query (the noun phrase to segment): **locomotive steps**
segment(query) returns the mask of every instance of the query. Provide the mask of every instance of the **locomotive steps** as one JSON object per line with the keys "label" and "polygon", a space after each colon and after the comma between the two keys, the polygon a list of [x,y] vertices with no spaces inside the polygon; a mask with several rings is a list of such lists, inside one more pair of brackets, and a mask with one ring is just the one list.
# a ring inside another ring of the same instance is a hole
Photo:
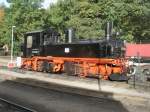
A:
{"label": "locomotive steps", "polygon": [[150,92],[142,91],[144,90],[135,89],[129,85],[123,82],[113,82],[105,81],[94,79],[82,79],[78,77],[69,76],[43,73],[38,72],[34,72],[28,71],[30,72],[23,71],[23,72],[5,69],[0,69],[0,77],[1,77],[5,80],[9,80],[16,81],[21,83],[28,84],[34,86],[43,87],[47,89],[52,89],[60,91],[73,93],[83,95],[96,97],[103,98],[113,99],[123,102],[121,103],[128,102],[128,100],[130,100],[134,101],[134,104],[137,101],[147,102],[147,106],[148,105],[150,104]]}

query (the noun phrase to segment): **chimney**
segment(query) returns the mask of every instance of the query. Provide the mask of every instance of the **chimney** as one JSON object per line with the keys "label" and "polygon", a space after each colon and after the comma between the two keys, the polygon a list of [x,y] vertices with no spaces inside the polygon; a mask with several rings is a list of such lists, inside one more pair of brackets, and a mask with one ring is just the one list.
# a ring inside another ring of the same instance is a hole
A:
{"label": "chimney", "polygon": [[107,22],[106,28],[105,31],[105,36],[107,41],[109,41],[112,36],[113,23],[114,22]]}
{"label": "chimney", "polygon": [[66,34],[65,38],[66,36],[65,41],[67,43],[72,43],[75,37],[75,32],[73,28],[68,28],[66,32]]}

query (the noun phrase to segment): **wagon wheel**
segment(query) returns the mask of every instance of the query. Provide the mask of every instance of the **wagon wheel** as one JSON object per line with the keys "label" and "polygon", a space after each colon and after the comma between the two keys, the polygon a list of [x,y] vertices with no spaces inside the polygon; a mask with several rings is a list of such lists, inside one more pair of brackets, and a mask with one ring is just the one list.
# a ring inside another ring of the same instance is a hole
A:
{"label": "wagon wheel", "polygon": [[53,73],[53,70],[55,65],[52,63],[50,63],[49,66],[48,71],[52,73]]}
{"label": "wagon wheel", "polygon": [[68,75],[72,75],[70,76],[75,75],[75,66],[73,62],[65,62],[64,67],[64,72]]}
{"label": "wagon wheel", "polygon": [[38,61],[37,64],[37,71],[42,72],[43,70],[43,62],[42,61]]}
{"label": "wagon wheel", "polygon": [[32,69],[31,65],[26,65],[22,68],[24,68],[24,70],[31,71]]}

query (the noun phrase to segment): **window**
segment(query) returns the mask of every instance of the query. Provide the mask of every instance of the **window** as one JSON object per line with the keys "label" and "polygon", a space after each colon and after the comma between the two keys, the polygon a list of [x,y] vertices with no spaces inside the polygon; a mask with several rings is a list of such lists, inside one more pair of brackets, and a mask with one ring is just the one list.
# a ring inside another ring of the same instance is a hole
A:
{"label": "window", "polygon": [[48,45],[50,43],[50,39],[48,35],[44,35],[44,45]]}
{"label": "window", "polygon": [[32,41],[33,43],[32,36],[27,36],[27,48],[31,48],[32,46]]}

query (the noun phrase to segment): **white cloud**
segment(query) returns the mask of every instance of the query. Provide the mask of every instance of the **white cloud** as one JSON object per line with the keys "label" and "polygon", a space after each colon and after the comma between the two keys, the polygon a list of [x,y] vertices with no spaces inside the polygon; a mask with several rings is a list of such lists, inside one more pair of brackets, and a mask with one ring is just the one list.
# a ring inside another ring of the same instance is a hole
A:
{"label": "white cloud", "polygon": [[58,1],[56,0],[44,0],[43,6],[44,8],[48,8],[51,3],[56,3]]}

